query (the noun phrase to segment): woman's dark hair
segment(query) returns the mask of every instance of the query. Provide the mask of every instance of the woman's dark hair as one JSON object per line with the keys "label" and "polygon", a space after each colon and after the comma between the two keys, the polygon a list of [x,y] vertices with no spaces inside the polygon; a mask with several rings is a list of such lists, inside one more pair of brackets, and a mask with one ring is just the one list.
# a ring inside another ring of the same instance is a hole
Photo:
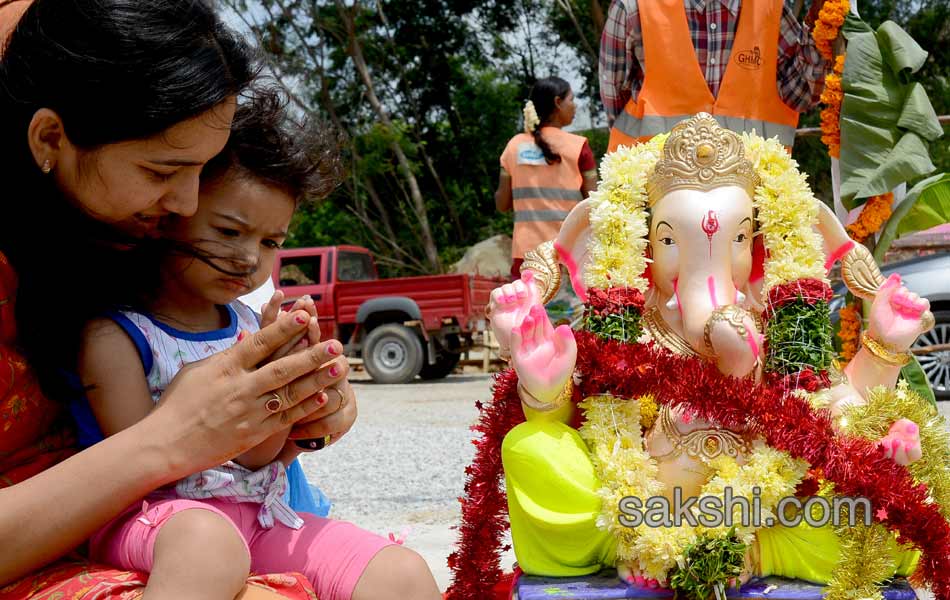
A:
{"label": "woman's dark hair", "polygon": [[246,101],[240,104],[235,114],[230,137],[223,151],[207,164],[202,173],[202,182],[226,176],[240,176],[262,181],[286,191],[297,201],[325,199],[339,184],[343,173],[339,152],[340,143],[336,133],[323,123],[312,120],[293,121],[287,111],[285,99],[275,88],[258,87],[250,92]]}
{"label": "woman's dark hair", "polygon": [[533,132],[535,142],[541,150],[546,160],[549,164],[561,162],[561,158],[542,137],[540,128],[549,122],[556,109],[555,100],[559,98],[563,100],[571,90],[570,84],[565,80],[555,76],[537,80],[532,89],[529,97],[534,106],[540,122]]}
{"label": "woman's dark hair", "polygon": [[59,115],[70,143],[87,151],[113,143],[148,138],[207,111],[240,93],[255,76],[250,49],[224,25],[204,0],[32,0],[0,55],[0,178],[3,182],[3,216],[0,220],[0,251],[6,254],[19,276],[16,310],[19,343],[49,396],[68,393],[59,376],[74,369],[82,325],[122,299],[127,280],[136,270],[136,251],[123,251],[122,243],[136,247],[137,241],[123,240],[119,234],[73,207],[49,177],[40,173],[27,142],[27,128],[36,110],[47,107]]}

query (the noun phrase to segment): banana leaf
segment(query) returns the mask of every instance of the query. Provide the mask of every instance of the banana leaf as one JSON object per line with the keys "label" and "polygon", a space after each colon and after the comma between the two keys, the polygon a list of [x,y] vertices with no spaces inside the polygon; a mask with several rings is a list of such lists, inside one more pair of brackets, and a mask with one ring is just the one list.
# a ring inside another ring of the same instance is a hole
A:
{"label": "banana leaf", "polygon": [[883,228],[873,251],[874,258],[879,264],[883,264],[885,254],[894,240],[904,235],[936,226],[950,221],[950,174],[944,173],[920,181],[908,191],[904,198],[895,208]]}
{"label": "banana leaf", "polygon": [[935,395],[927,377],[916,357],[901,368],[900,376],[907,381],[909,387],[929,403],[936,408],[937,406]]}
{"label": "banana leaf", "polygon": [[942,129],[924,88],[910,78],[925,62],[927,54],[905,31],[892,21],[885,22],[875,31],[854,15],[848,15],[842,30],[848,42],[842,82],[844,97],[841,110],[841,198],[848,210],[862,204],[867,197],[888,192],[903,182],[915,179],[932,172],[935,168],[930,158],[927,143],[942,136]]}

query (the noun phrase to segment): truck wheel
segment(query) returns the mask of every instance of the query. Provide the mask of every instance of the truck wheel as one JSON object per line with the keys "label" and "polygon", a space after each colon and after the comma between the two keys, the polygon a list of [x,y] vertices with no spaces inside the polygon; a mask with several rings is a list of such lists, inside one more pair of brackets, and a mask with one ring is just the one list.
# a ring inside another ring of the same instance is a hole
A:
{"label": "truck wheel", "polygon": [[[917,358],[929,381],[938,401],[945,401],[950,400],[950,350],[939,350],[926,354],[918,355]],[[912,347],[939,346],[950,344],[950,310],[934,310],[934,315],[936,323],[934,329],[920,336]]]}
{"label": "truck wheel", "polygon": [[417,334],[403,325],[391,323],[376,327],[367,336],[364,344],[363,359],[366,370],[374,381],[381,383],[405,383],[413,380],[420,371],[424,362],[422,345]]}
{"label": "truck wheel", "polygon": [[461,355],[444,352],[438,354],[435,364],[429,364],[425,361],[419,374],[422,379],[429,380],[441,379],[446,377],[451,374],[460,361]]}

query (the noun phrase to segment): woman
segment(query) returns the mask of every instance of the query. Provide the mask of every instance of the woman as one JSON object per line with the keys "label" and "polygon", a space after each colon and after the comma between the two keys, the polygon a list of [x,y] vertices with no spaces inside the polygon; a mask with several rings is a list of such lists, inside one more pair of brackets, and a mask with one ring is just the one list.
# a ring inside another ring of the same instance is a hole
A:
{"label": "woman", "polygon": [[[61,375],[74,369],[78,334],[84,322],[121,294],[121,280],[132,268],[123,250],[155,232],[163,215],[195,213],[200,168],[226,144],[237,96],[253,76],[247,50],[204,4],[188,0],[36,0],[22,15],[0,58],[0,174],[4,181],[4,218],[0,220],[0,480],[0,586],[0,597],[22,597],[80,580],[87,592],[112,576],[127,590],[132,575],[103,571],[87,565],[60,565],[28,575],[76,547],[124,508],[157,487],[240,454],[290,423],[297,423],[293,438],[340,437],[351,427],[357,412],[345,367],[330,377],[328,364],[343,351],[335,339],[278,359],[300,335],[316,335],[317,321],[301,310],[204,362],[186,367],[167,390],[162,402],[145,420],[72,457],[72,435],[61,425],[65,410],[57,400],[68,391]],[[418,570],[422,558],[401,549],[374,557],[356,591],[386,589],[403,597],[418,597],[418,581],[398,575]],[[284,576],[283,590],[292,597],[306,597],[308,585]],[[275,598],[274,592],[248,587],[242,597]]]}
{"label": "woman", "polygon": [[573,122],[576,108],[572,91],[568,82],[558,77],[550,77],[536,81],[524,110],[526,131],[511,138],[501,157],[501,173],[495,196],[497,210],[504,212],[515,210],[512,255],[513,261],[511,273],[514,279],[518,279],[525,252],[555,238],[562,222],[570,210],[596,188],[596,163],[586,138],[561,130]]}

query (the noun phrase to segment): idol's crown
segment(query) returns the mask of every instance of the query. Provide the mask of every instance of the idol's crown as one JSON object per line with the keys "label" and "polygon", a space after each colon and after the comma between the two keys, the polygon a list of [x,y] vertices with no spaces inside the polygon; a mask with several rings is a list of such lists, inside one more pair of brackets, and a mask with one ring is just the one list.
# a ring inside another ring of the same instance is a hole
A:
{"label": "idol's crown", "polygon": [[706,113],[700,113],[674,126],[663,148],[663,154],[649,178],[646,187],[649,205],[653,206],[660,198],[677,189],[690,189],[706,191],[725,186],[737,186],[746,190],[750,197],[754,197],[754,190],[761,182],[752,165],[745,157],[742,140],[737,134],[720,126],[712,116]]}

